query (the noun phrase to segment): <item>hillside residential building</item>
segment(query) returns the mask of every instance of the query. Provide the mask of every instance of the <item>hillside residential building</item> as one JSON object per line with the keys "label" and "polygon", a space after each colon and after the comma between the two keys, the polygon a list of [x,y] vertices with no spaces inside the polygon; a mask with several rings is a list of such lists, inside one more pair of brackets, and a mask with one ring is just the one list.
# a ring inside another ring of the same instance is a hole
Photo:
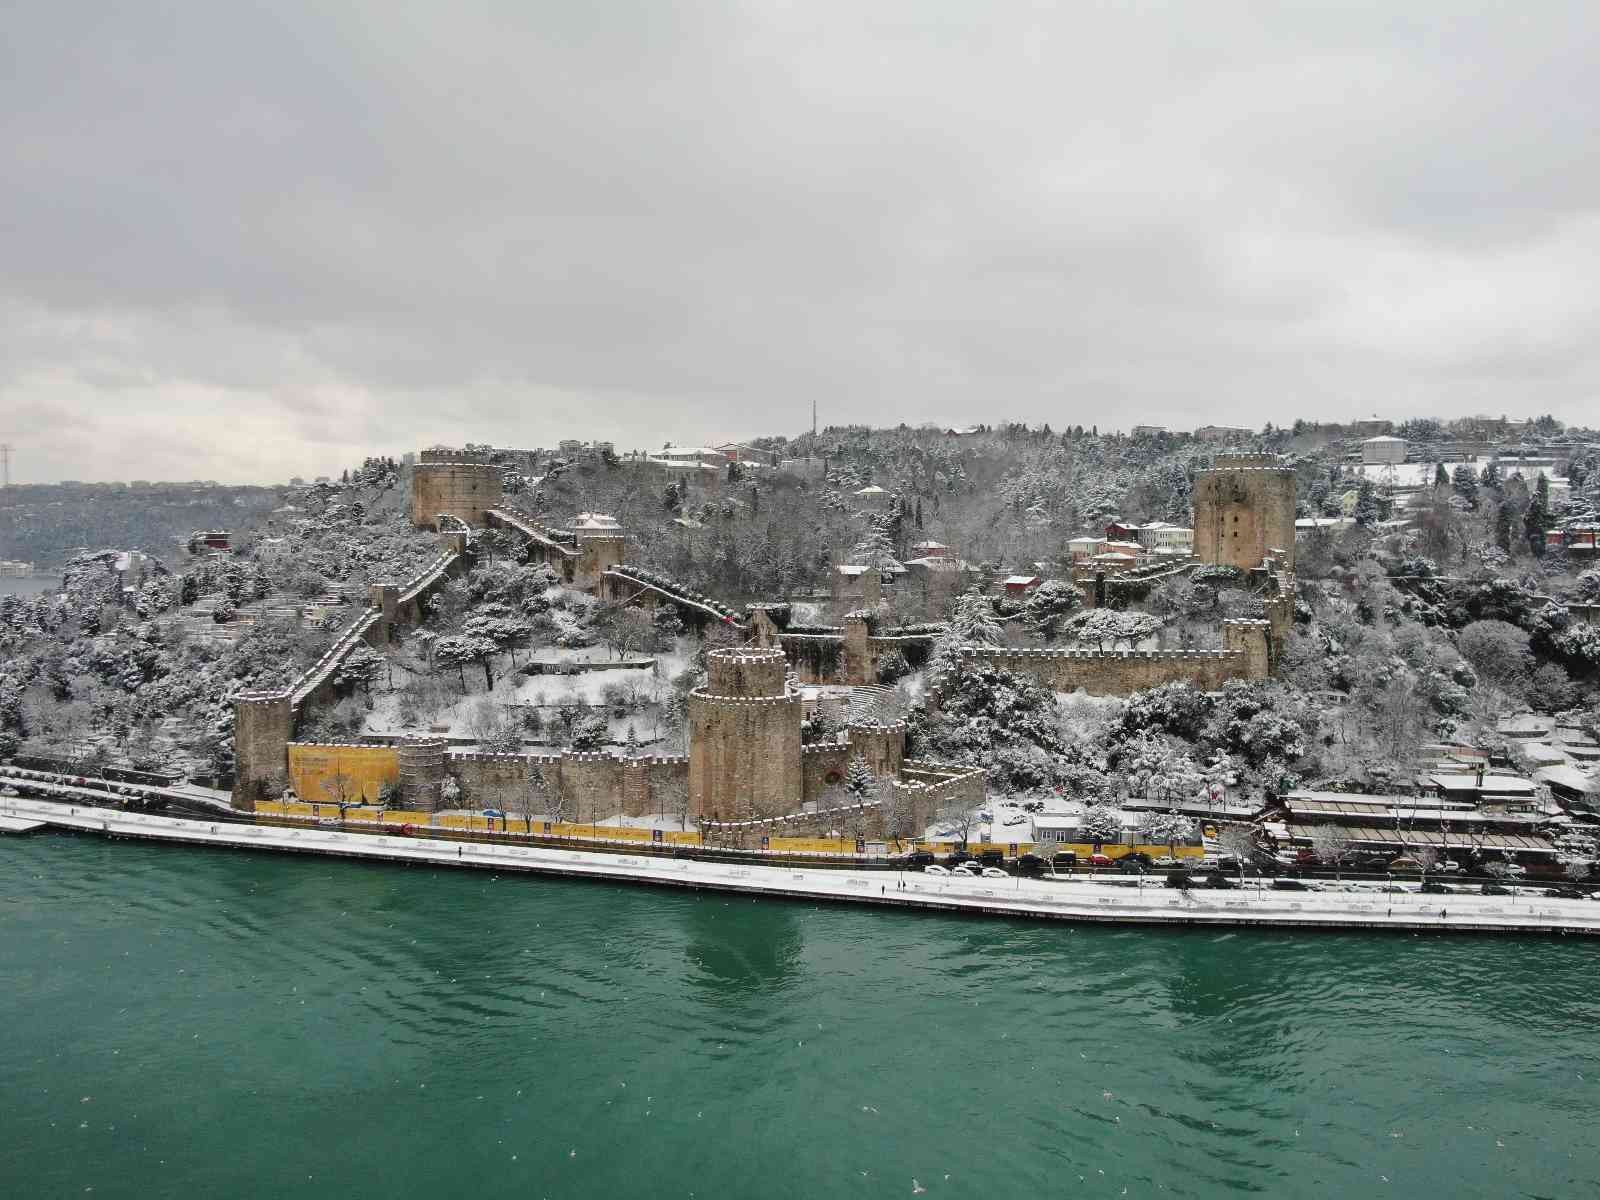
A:
{"label": "hillside residential building", "polygon": [[1193,550],[1195,530],[1161,521],[1152,521],[1138,528],[1137,539],[1140,545],[1146,549],[1155,552],[1190,554]]}
{"label": "hillside residential building", "polygon": [[1396,464],[1403,463],[1407,460],[1408,445],[1405,439],[1386,435],[1382,435],[1366,439],[1361,446],[1362,462],[1369,464]]}

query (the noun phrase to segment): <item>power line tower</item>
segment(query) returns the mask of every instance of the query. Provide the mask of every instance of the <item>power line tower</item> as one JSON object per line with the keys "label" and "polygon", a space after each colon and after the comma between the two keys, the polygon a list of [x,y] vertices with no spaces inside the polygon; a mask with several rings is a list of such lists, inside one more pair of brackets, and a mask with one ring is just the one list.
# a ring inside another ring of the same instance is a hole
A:
{"label": "power line tower", "polygon": [[13,447],[8,443],[0,443],[0,488],[10,488],[10,464]]}

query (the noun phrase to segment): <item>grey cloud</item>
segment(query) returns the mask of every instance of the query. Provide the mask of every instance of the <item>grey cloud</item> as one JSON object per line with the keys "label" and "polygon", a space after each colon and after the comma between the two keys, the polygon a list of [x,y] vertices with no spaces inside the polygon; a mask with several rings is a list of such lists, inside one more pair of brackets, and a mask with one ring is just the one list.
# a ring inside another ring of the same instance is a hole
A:
{"label": "grey cloud", "polygon": [[1600,168],[1588,82],[1600,21],[1591,4],[1256,5],[674,4],[12,5],[0,77],[0,316],[0,427],[27,421],[22,477],[280,477],[335,469],[361,454],[468,436],[531,445],[589,433],[633,444],[800,428],[815,396],[825,420],[1021,419],[1110,424],[1454,412],[1476,408],[1585,418],[1600,368],[1593,346]]}

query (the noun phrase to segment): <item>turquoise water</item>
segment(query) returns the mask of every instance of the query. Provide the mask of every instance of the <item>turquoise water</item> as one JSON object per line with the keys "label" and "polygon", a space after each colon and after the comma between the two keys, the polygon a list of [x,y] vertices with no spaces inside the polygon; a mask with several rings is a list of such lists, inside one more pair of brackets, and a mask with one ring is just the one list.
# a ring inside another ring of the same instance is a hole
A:
{"label": "turquoise water", "polygon": [[914,1178],[929,1196],[1223,1196],[1587,1197],[1599,1194],[1600,944],[1570,941],[1123,931],[823,907],[582,883],[150,846],[50,834],[0,841],[0,1197],[264,1197],[911,1196]]}

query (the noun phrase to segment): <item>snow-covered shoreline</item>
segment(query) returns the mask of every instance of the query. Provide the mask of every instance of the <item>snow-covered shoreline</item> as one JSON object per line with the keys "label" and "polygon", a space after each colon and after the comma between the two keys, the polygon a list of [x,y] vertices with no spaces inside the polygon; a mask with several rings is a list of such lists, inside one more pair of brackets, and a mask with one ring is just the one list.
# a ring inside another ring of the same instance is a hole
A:
{"label": "snow-covered shoreline", "polygon": [[803,900],[864,903],[927,910],[1088,923],[1496,933],[1562,933],[1600,935],[1600,902],[1468,895],[1359,897],[1326,893],[1180,891],[1150,884],[1140,889],[1012,878],[963,880],[889,871],[802,869],[635,855],[204,821],[6,798],[0,800],[0,815],[44,822],[47,826],[110,836],[214,847],[317,854],[393,862],[570,876]]}

